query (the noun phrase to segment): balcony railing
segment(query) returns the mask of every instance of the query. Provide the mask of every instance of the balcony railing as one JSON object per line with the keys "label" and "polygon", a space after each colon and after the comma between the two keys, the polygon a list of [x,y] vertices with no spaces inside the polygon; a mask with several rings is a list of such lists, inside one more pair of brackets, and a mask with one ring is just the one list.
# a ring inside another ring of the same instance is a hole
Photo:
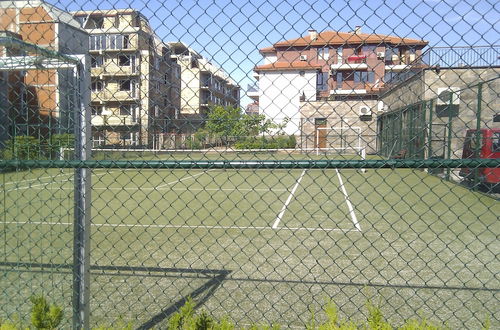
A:
{"label": "balcony railing", "polygon": [[136,117],[131,115],[125,116],[112,114],[110,115],[93,115],[91,119],[91,124],[94,126],[130,126],[137,125],[138,121]]}

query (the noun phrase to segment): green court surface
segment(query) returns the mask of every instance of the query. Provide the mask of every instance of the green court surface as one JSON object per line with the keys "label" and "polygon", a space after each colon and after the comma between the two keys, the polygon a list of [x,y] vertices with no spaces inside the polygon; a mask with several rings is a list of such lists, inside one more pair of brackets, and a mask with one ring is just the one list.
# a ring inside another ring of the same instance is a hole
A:
{"label": "green court surface", "polygon": [[[338,305],[342,315],[360,319],[364,317],[366,300],[370,298],[382,303],[382,309],[396,324],[403,317],[416,317],[421,312],[433,321],[446,322],[452,327],[477,327],[488,316],[496,326],[499,318],[499,226],[500,203],[496,200],[416,170],[386,169],[361,171],[348,169],[308,170],[208,170],[96,169],[92,171],[91,296],[91,315],[93,324],[110,324],[119,319],[133,322],[135,327],[161,326],[165,320],[190,295],[204,308],[220,317],[230,310],[232,320],[242,325],[266,320],[289,326],[302,327],[310,318],[310,308],[320,309],[327,298],[332,298]],[[73,170],[36,170],[1,174],[2,185],[1,230],[2,251],[0,292],[13,301],[0,309],[0,319],[17,313],[22,318],[29,318],[28,297],[34,293],[41,293],[57,301],[64,301],[67,323],[71,318],[71,275],[73,228]]]}

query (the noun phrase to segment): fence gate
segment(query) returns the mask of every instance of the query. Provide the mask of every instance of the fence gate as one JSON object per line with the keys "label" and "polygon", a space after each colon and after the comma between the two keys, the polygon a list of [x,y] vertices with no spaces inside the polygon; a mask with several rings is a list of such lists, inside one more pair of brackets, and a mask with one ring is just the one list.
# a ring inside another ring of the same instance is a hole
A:
{"label": "fence gate", "polygon": [[462,328],[500,328],[499,290],[500,132],[498,97],[500,89],[500,50],[495,23],[499,18],[498,5],[483,0],[406,2],[292,1],[117,1],[80,3],[73,0],[0,2],[0,293],[0,328],[94,328],[183,329],[272,327],[321,329],[347,325],[357,328],[439,327]]}

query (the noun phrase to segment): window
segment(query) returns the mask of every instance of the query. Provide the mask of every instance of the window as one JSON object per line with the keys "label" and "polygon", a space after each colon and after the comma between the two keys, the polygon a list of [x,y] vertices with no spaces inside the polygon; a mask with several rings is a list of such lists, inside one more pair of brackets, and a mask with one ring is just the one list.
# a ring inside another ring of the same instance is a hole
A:
{"label": "window", "polygon": [[90,62],[91,68],[95,68],[102,67],[103,65],[103,57],[101,56],[90,56],[91,64]]}
{"label": "window", "polygon": [[374,45],[364,45],[361,50],[362,54],[366,56],[368,56],[375,53],[376,49],[376,46]]}
{"label": "window", "polygon": [[91,35],[89,41],[90,39],[90,44],[89,46],[90,50],[98,50],[105,49],[106,47],[106,36],[104,35]]}
{"label": "window", "polygon": [[131,80],[121,80],[119,84],[119,90],[122,91],[131,91],[132,87],[132,83]]}
{"label": "window", "polygon": [[94,115],[102,115],[103,107],[104,106],[92,105],[91,108],[91,114]]}
{"label": "window", "polygon": [[94,92],[98,92],[103,90],[104,84],[102,80],[92,80],[91,85],[91,90]]}
{"label": "window", "polygon": [[319,48],[318,47],[317,54],[318,59],[328,60],[329,56],[329,51],[330,51],[329,47],[321,47],[323,48]]}
{"label": "window", "polygon": [[384,82],[387,83],[391,82],[397,75],[397,72],[387,71],[386,71],[384,75]]}
{"label": "window", "polygon": [[317,74],[316,89],[319,91],[323,91],[328,90],[328,83],[329,73],[327,72],[317,72]]}
{"label": "window", "polygon": [[119,110],[120,115],[123,116],[130,116],[132,113],[132,105],[120,105]]}
{"label": "window", "polygon": [[374,72],[372,71],[355,71],[354,74],[354,82],[357,83],[374,83]]}
{"label": "window", "polygon": [[386,46],[385,58],[385,62],[387,63],[391,63],[399,59],[399,55],[400,53],[399,48],[395,47],[388,46],[387,48]]}
{"label": "window", "polygon": [[132,136],[131,132],[127,131],[128,132],[120,132],[120,139],[123,140],[131,140],[131,136]]}
{"label": "window", "polygon": [[198,62],[196,60],[192,60],[191,63],[191,68],[198,68]]}
{"label": "window", "polygon": [[336,77],[337,89],[341,89],[343,84],[343,77],[342,72],[337,72]]}
{"label": "window", "polygon": [[118,65],[121,66],[129,66],[131,65],[131,61],[130,56],[126,55],[119,55],[118,58]]}
{"label": "window", "polygon": [[97,131],[92,133],[92,146],[95,148],[105,145],[106,141],[106,136],[104,131]]}
{"label": "window", "polygon": [[91,29],[100,29],[104,27],[104,18],[99,16],[90,16],[88,19],[87,23],[86,28]]}
{"label": "window", "polygon": [[495,132],[492,136],[492,152],[500,152],[500,133]]}
{"label": "window", "polygon": [[107,44],[107,49],[128,49],[130,45],[129,39],[129,35],[111,34],[107,36],[108,46]]}

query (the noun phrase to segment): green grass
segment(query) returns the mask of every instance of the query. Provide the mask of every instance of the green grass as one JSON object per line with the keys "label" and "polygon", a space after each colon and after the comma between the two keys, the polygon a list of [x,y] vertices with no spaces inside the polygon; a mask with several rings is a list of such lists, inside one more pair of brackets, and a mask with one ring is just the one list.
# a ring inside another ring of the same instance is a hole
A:
{"label": "green grass", "polygon": [[[421,312],[437,323],[447,322],[450,327],[479,327],[485,315],[491,315],[492,328],[498,327],[498,257],[500,229],[497,224],[500,205],[496,200],[415,170],[369,170],[365,173],[344,168],[340,173],[361,229],[357,231],[335,170],[309,170],[305,174],[276,229],[272,227],[303,170],[111,170],[93,169],[91,262],[94,266],[92,273],[92,323],[111,324],[117,320],[142,324],[192,294],[206,309],[221,317],[229,313],[236,324],[252,324],[265,320],[269,323],[302,326],[308,322],[310,306],[323,306],[325,296],[334,298],[340,311],[351,319],[366,319],[365,301],[373,296],[382,297],[384,306],[395,313],[383,312],[391,323],[401,323]],[[30,316],[23,303],[33,294],[43,294],[63,307],[66,315],[71,315],[71,274],[73,227],[72,170],[49,169],[1,174],[2,193],[0,229],[2,246],[2,257],[0,290],[5,298],[0,305],[0,319],[17,312],[23,319]]]}

